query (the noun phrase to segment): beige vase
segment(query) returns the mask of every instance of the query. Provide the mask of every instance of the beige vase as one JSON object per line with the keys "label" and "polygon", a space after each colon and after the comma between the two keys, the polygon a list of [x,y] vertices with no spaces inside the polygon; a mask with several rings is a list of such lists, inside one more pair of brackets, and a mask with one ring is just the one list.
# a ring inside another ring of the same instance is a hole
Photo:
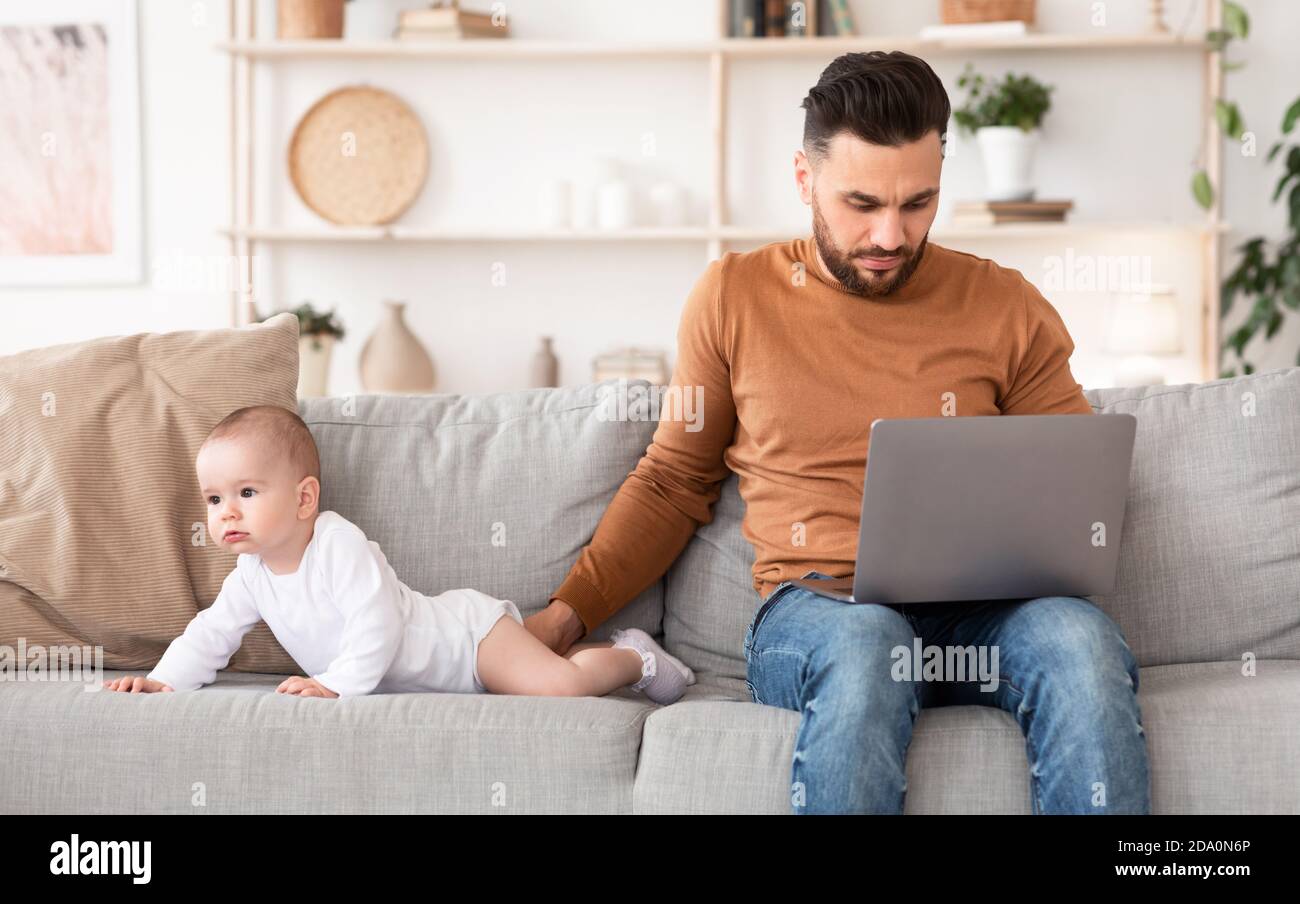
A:
{"label": "beige vase", "polygon": [[281,39],[336,39],[343,37],[344,15],[344,0],[277,0],[277,37]]}
{"label": "beige vase", "polygon": [[378,327],[367,340],[361,352],[360,369],[363,388],[371,392],[414,393],[428,393],[433,391],[436,381],[434,364],[429,354],[406,324],[403,315],[405,303],[385,300],[386,312]]}

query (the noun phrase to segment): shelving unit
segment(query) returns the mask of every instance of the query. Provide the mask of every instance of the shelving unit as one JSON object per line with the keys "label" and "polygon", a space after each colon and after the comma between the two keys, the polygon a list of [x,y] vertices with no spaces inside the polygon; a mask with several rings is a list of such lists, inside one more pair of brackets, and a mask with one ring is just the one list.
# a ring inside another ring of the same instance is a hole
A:
{"label": "shelving unit", "polygon": [[[461,229],[408,227],[392,225],[367,227],[272,228],[260,227],[222,230],[230,238],[261,242],[657,242],[768,242],[784,240],[803,229],[799,224],[783,229],[755,229],[727,226],[716,229],[701,227],[660,228],[650,227],[619,230],[572,229],[560,230],[519,229],[515,230],[465,228]],[[940,224],[931,229],[930,236],[935,239],[1006,237],[1041,238],[1125,234],[1205,234],[1213,227],[1201,224],[1123,221],[1083,221],[1045,224],[1017,223],[995,227],[965,227]],[[1219,233],[1227,230],[1226,224],[1217,224]]]}
{"label": "shelving unit", "polygon": [[[1211,107],[1222,86],[1221,54],[1203,39],[1182,38],[1169,32],[1114,35],[1033,34],[1020,39],[923,41],[917,38],[881,36],[748,39],[727,37],[729,0],[715,0],[717,33],[712,40],[652,42],[585,42],[506,39],[493,41],[415,42],[280,41],[256,38],[256,0],[230,0],[229,39],[216,47],[231,57],[231,225],[224,229],[236,260],[243,262],[249,295],[234,294],[230,311],[234,325],[248,323],[251,300],[253,250],[258,243],[515,242],[705,242],[709,259],[719,257],[727,244],[782,241],[803,230],[737,227],[728,223],[726,190],[727,111],[730,62],[761,59],[831,59],[845,52],[868,50],[901,50],[923,56],[1014,52],[1197,53],[1202,59],[1203,76],[1201,114],[1204,122],[1205,167],[1216,190],[1214,202],[1202,220],[1183,223],[1145,221],[1018,224],[984,228],[935,225],[930,234],[935,239],[1019,238],[1024,239],[1095,235],[1188,233],[1200,237],[1202,268],[1202,379],[1217,377],[1219,337],[1219,256],[1223,224],[1219,197],[1222,188],[1221,135]],[[552,62],[630,58],[671,60],[704,59],[709,62],[710,192],[706,225],[668,229],[640,228],[617,231],[567,230],[563,231],[425,228],[407,226],[283,228],[253,223],[253,88],[256,64],[313,60],[535,60]],[[1205,30],[1221,27],[1221,0],[1206,0]]]}
{"label": "shelving unit", "polygon": [[905,37],[878,36],[843,38],[835,37],[771,40],[739,38],[668,42],[596,42],[516,40],[441,42],[278,40],[233,40],[217,45],[219,49],[236,56],[257,59],[334,59],[417,58],[498,60],[502,59],[668,57],[706,57],[717,53],[730,58],[827,58],[866,48],[890,51],[901,50],[919,55],[962,53],[973,51],[1122,50],[1208,50],[1206,41],[1154,33],[1126,35],[1078,35],[1032,34],[1016,40],[923,40]]}

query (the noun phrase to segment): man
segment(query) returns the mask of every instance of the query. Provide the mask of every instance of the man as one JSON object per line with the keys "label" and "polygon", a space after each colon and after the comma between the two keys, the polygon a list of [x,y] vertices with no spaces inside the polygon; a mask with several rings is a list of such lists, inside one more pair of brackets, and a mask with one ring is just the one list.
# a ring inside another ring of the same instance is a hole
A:
{"label": "man", "polygon": [[[529,629],[561,652],[660,577],[711,513],[722,480],[734,470],[747,508],[742,533],[755,548],[754,585],[763,600],[743,642],[752,699],[802,713],[791,770],[794,812],[902,813],[907,784],[904,761],[920,707],[968,703],[1002,707],[1014,716],[1026,737],[1035,813],[1147,813],[1149,781],[1135,660],[1118,627],[1089,601],[1072,597],[902,605],[847,605],[792,586],[791,578],[852,574],[870,423],[876,418],[1092,413],[1067,364],[1074,345],[1056,311],[1019,272],[927,242],[937,206],[950,101],[927,63],[906,53],[850,53],[832,62],[802,104],[806,114],[803,148],[793,159],[800,198],[812,207],[813,235],[712,262],[689,296],[681,317],[674,385],[703,388],[703,426],[663,416],[645,455],[616,494],[593,536],[546,609],[527,620]],[[892,650],[912,647],[915,636],[925,645],[985,647],[999,655],[996,690],[972,682],[894,679]]]}

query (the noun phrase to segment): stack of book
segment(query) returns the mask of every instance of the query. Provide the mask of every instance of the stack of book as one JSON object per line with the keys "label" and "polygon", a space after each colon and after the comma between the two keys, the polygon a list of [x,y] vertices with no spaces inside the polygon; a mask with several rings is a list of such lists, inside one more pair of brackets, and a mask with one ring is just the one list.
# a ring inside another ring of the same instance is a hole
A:
{"label": "stack of book", "polygon": [[508,25],[503,15],[500,26],[493,23],[493,14],[470,12],[451,6],[401,11],[397,36],[398,40],[457,40],[471,38],[508,38]]}
{"label": "stack of book", "polygon": [[[830,22],[829,33],[840,35],[854,35],[853,19],[847,0],[730,0],[730,34],[734,37],[813,37],[820,33],[819,20]],[[819,15],[819,7],[824,7],[824,15]]]}
{"label": "stack of book", "polygon": [[1072,208],[1073,202],[1068,200],[1050,201],[1043,200],[1015,202],[975,201],[959,202],[955,205],[951,223],[955,226],[991,226],[1009,223],[1039,223],[1064,222],[1068,211]]}

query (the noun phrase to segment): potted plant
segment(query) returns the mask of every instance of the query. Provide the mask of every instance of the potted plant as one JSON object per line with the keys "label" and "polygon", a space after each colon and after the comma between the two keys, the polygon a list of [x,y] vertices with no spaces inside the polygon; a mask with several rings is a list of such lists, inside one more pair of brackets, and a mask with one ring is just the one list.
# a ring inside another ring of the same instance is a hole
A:
{"label": "potted plant", "polygon": [[301,398],[326,396],[327,384],[332,345],[345,337],[345,332],[333,309],[327,312],[320,312],[308,301],[291,311],[297,316],[299,323],[299,377],[297,394]]}
{"label": "potted plant", "polygon": [[1000,82],[989,82],[968,64],[957,84],[968,91],[965,104],[953,114],[960,129],[967,133],[974,133],[980,146],[986,177],[986,199],[990,201],[1028,201],[1034,199],[1033,170],[1034,154],[1039,138],[1042,119],[1050,107],[1050,93],[1054,87],[1042,84],[1029,75],[1019,76],[1008,72]]}
{"label": "potted plant", "polygon": [[[1265,159],[1268,165],[1280,160],[1282,170],[1270,199],[1275,203],[1285,197],[1286,224],[1281,237],[1273,241],[1262,235],[1253,236],[1235,247],[1240,256],[1233,270],[1221,283],[1220,319],[1225,322],[1239,295],[1249,307],[1244,322],[1224,335],[1219,351],[1220,378],[1237,377],[1239,365],[1243,376],[1255,373],[1255,366],[1246,356],[1245,347],[1262,331],[1265,345],[1279,333],[1287,317],[1300,316],[1300,143],[1289,137],[1300,121],[1300,97],[1295,98],[1284,112],[1280,126],[1281,137],[1272,145]],[[1248,132],[1242,111],[1234,101],[1215,97],[1213,113],[1226,140],[1241,143],[1241,154],[1253,156],[1254,132]],[[1245,40],[1249,33],[1249,15],[1239,3],[1226,0],[1222,12],[1222,28],[1210,29],[1205,38],[1214,50],[1225,52],[1233,40]],[[1207,210],[1213,207],[1216,189],[1204,168],[1193,175],[1192,192],[1197,202]],[[1245,62],[1228,62],[1225,54],[1220,64],[1225,72],[1241,68]],[[1236,364],[1230,368],[1221,361],[1228,351],[1235,353]],[[1247,139],[1252,150],[1249,155],[1245,151]],[[1300,367],[1300,351],[1294,360]]]}

